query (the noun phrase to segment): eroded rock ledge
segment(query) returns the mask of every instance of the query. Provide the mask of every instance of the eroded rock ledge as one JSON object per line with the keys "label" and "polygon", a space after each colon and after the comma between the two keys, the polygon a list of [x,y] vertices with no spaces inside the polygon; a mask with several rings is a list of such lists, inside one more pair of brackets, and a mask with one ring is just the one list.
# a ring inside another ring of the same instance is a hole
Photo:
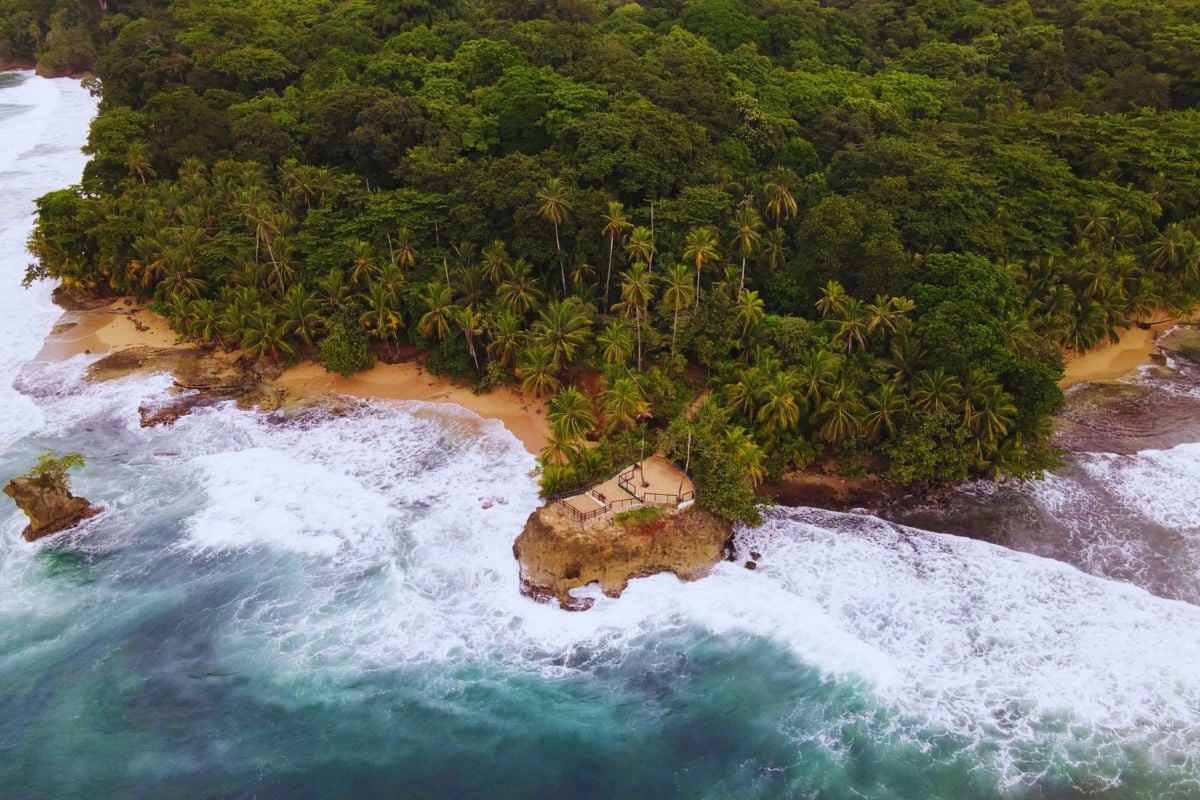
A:
{"label": "eroded rock ledge", "polygon": [[24,538],[31,542],[43,537],[69,528],[81,521],[99,513],[102,509],[83,498],[72,495],[63,483],[41,481],[34,478],[21,477],[11,480],[3,490],[29,518],[29,524],[23,531]]}
{"label": "eroded rock ledge", "polygon": [[662,515],[650,520],[621,522],[614,517],[597,520],[585,527],[565,515],[552,504],[533,512],[513,546],[513,551],[521,566],[521,592],[543,602],[554,598],[566,610],[584,610],[592,606],[592,598],[573,598],[569,591],[596,582],[607,596],[618,597],[631,579],[669,571],[684,581],[703,577],[726,555],[732,535],[731,523],[695,506],[683,511],[665,511]]}

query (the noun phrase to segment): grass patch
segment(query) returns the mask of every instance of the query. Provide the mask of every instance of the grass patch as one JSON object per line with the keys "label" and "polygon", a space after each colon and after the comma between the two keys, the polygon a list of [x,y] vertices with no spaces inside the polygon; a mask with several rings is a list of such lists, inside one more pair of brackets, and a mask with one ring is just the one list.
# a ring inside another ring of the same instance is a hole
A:
{"label": "grass patch", "polygon": [[657,519],[665,514],[665,509],[660,507],[648,506],[643,506],[618,513],[614,518],[616,522],[623,524],[638,524],[648,522]]}

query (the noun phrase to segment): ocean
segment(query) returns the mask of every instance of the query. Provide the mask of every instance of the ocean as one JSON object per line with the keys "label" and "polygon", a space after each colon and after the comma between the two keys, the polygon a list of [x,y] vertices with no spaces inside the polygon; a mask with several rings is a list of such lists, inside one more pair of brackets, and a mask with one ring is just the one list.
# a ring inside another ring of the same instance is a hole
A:
{"label": "ocean", "polygon": [[[95,385],[81,380],[91,355],[53,362],[36,356],[59,315],[46,284],[20,289],[35,197],[78,181],[94,99],[74,81],[9,72],[0,82],[0,477],[20,473],[44,450],[84,452],[88,460],[72,487],[106,509],[73,532],[27,544],[20,535],[26,519],[0,496],[0,798],[947,798],[1198,798],[1200,783],[1200,443],[1153,439],[1153,447],[1079,453],[1062,473],[1034,485],[973,485],[886,521],[869,514],[774,508],[761,528],[737,532],[739,558],[693,584],[664,575],[634,581],[622,597],[574,614],[521,597],[511,543],[538,502],[533,459],[503,427],[452,407],[384,402],[265,415],[225,405],[199,409],[169,428],[140,428],[137,407],[169,390],[169,377],[144,375]],[[1144,379],[1148,392],[1173,398],[1179,415],[1195,414],[1196,375],[1180,364]],[[739,565],[752,550],[762,555],[754,572]]]}

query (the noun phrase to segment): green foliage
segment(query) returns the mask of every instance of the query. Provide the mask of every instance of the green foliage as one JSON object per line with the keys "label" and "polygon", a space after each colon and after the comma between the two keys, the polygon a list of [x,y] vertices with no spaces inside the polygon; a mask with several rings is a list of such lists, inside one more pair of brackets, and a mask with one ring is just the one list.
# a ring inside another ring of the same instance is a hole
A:
{"label": "green foliage", "polygon": [[351,314],[343,313],[334,316],[329,322],[325,336],[318,343],[320,360],[327,370],[345,377],[370,368],[373,362],[373,356],[366,331]]}
{"label": "green foliage", "polygon": [[[587,447],[577,424],[544,455],[543,485],[573,489],[622,460],[643,435],[701,428],[703,498],[736,519],[753,519],[752,483],[825,456],[905,482],[1032,474],[1054,462],[1047,443],[1065,351],[1080,352],[1112,339],[1133,320],[1190,307],[1200,289],[1200,162],[1180,155],[1200,152],[1200,36],[1194,4],[1081,0],[1029,4],[791,3],[706,0],[661,4],[403,3],[367,0],[351,4],[9,1],[0,20],[0,57],[59,71],[95,70],[103,94],[81,186],[39,200],[29,276],[152,299],[181,334],[275,360],[317,349],[329,369],[346,374],[369,366],[373,347],[430,346],[429,369],[489,386],[506,381],[595,417]],[[691,424],[684,419],[698,388],[711,390],[713,409]]]}
{"label": "green foliage", "polygon": [[21,477],[43,487],[58,486],[69,490],[68,471],[72,469],[81,468],[86,464],[83,454],[73,453],[57,456],[52,452],[46,452],[39,457],[31,469]]}
{"label": "green foliage", "polygon": [[666,513],[664,508],[652,506],[642,506],[620,512],[614,516],[614,521],[623,525],[638,525],[647,523],[659,519]]}
{"label": "green foliage", "polygon": [[694,482],[699,505],[728,520],[753,525],[762,521],[752,486],[746,478],[747,465],[738,453],[731,453],[726,445],[725,431],[729,423],[727,414],[715,403],[704,402],[693,419],[678,418],[672,422],[660,437],[658,448],[670,458],[682,464],[686,464]]}

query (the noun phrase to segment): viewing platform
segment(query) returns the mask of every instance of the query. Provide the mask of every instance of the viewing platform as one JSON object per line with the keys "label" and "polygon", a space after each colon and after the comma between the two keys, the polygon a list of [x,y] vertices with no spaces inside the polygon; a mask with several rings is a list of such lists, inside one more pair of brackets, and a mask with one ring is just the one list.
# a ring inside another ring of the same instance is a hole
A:
{"label": "viewing platform", "polygon": [[678,509],[691,505],[695,499],[695,489],[690,477],[671,460],[656,455],[633,464],[606,481],[592,485],[580,493],[558,498],[555,504],[568,516],[581,524],[614,513],[645,506],[651,506]]}

